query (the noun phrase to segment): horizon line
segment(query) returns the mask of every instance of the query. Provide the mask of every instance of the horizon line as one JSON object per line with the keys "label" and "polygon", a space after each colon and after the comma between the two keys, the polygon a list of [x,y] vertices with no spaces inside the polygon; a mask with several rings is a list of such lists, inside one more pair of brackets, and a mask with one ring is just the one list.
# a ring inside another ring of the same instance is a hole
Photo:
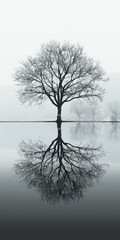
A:
{"label": "horizon line", "polygon": [[[58,121],[54,120],[0,120],[0,123],[49,123],[47,122],[51,123],[55,122],[55,123]],[[85,120],[78,121],[74,120],[76,121],[72,120],[62,120],[61,123],[74,122],[89,123],[115,123],[120,122],[120,120],[116,121],[104,120],[94,120],[96,121],[88,120],[89,121]]]}

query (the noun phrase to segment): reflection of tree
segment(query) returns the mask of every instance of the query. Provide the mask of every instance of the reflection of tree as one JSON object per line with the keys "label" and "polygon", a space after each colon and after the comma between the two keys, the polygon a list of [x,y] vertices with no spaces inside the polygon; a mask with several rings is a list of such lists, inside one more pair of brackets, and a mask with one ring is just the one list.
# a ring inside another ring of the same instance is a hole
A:
{"label": "reflection of tree", "polygon": [[97,137],[100,132],[100,125],[98,123],[92,122],[86,123],[88,122],[83,123],[85,122],[78,122],[72,129],[72,133],[73,137],[78,139],[79,137],[80,139],[81,134],[84,138],[84,136],[88,136]]}
{"label": "reflection of tree", "polygon": [[75,146],[67,142],[63,141],[61,134],[61,128],[58,128],[58,135],[56,139],[54,139],[48,147],[46,145],[39,141],[35,143],[31,141],[27,142],[22,141],[20,145],[20,153],[22,154],[22,158],[15,166],[16,171],[22,178],[26,182],[29,187],[36,187],[37,190],[41,192],[44,200],[56,202],[61,200],[65,200],[67,201],[76,197],[81,198],[84,191],[87,187],[92,185],[96,179],[97,179],[104,173],[103,166],[96,162],[102,155],[102,151],[101,146],[96,147],[91,144],[84,146]]}
{"label": "reflection of tree", "polygon": [[111,136],[114,140],[118,140],[120,137],[120,123],[118,122],[112,122],[110,126],[110,130],[109,132],[110,138]]}

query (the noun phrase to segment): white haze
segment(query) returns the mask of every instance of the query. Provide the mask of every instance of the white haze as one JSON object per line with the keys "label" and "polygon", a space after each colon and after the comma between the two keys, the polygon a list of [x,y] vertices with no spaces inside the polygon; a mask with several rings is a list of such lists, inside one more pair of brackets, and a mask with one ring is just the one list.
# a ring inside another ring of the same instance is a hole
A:
{"label": "white haze", "polygon": [[[110,81],[105,85],[107,91],[104,102],[120,101],[119,93],[120,85],[120,32],[119,27],[120,19],[120,15],[119,11],[120,7],[120,0],[73,0],[63,0],[59,1],[53,0],[16,0],[1,0],[0,5],[0,53],[0,119],[44,119],[56,119],[56,109],[49,103],[45,104],[39,108],[38,106],[26,107],[26,105],[22,105],[18,102],[14,85],[13,76],[15,70],[19,65],[20,61],[25,60],[27,56],[34,55],[39,49],[41,43],[51,40],[64,41],[68,41],[72,43],[78,43],[84,47],[84,49],[88,56],[100,61],[100,63],[110,77]],[[63,111],[67,120],[69,117],[69,105],[67,103]]]}
{"label": "white haze", "polygon": [[[53,106],[49,100],[45,102],[44,101],[42,105],[35,105],[34,103],[31,105],[26,104],[22,105],[18,99],[17,92],[17,88],[14,86],[0,86],[0,120],[51,120],[56,120],[57,109]],[[103,86],[105,87],[106,91],[105,95],[104,96],[103,101],[100,105],[102,109],[105,113],[108,108],[109,103],[114,102],[119,102],[120,104],[120,90],[119,86],[120,82],[120,74],[112,74],[111,73],[109,82],[106,82]],[[71,106],[72,102],[64,104],[63,109],[62,116],[63,120],[74,120],[75,118],[71,111]],[[106,113],[105,115],[105,119],[107,117]],[[104,113],[103,115],[103,120],[104,118]]]}

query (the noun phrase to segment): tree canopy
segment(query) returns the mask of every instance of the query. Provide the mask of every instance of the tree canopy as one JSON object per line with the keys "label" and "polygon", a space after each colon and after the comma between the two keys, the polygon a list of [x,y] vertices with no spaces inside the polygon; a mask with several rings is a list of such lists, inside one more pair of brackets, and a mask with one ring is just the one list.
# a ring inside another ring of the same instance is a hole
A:
{"label": "tree canopy", "polygon": [[92,58],[88,58],[84,52],[82,47],[78,44],[79,45],[73,45],[67,42],[61,43],[53,41],[42,45],[40,50],[35,57],[28,57],[26,62],[22,62],[20,67],[16,71],[15,75],[15,79],[20,87],[19,90],[19,95],[20,101],[30,103],[35,102],[39,104],[48,98],[58,109],[58,115],[57,119],[61,120],[61,115],[62,105],[75,99],[86,99],[97,98],[101,99],[103,95],[104,91],[99,83],[106,80],[105,72],[104,71],[99,64],[95,62]]}

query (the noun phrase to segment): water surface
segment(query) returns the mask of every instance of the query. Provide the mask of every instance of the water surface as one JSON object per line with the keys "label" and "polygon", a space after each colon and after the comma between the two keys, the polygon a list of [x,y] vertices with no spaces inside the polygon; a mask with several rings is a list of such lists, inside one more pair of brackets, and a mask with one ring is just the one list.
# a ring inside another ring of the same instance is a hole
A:
{"label": "water surface", "polygon": [[96,234],[99,239],[99,231],[103,236],[118,237],[120,224],[120,189],[119,185],[120,181],[120,128],[119,124],[85,123],[62,123],[61,136],[55,123],[15,123],[0,124],[0,130],[1,134],[0,141],[0,228],[1,232],[15,232],[20,235],[23,231],[32,236],[32,233],[37,234],[47,234],[50,232],[63,234],[64,236],[68,234],[75,234],[88,237],[92,239],[92,234]]}

